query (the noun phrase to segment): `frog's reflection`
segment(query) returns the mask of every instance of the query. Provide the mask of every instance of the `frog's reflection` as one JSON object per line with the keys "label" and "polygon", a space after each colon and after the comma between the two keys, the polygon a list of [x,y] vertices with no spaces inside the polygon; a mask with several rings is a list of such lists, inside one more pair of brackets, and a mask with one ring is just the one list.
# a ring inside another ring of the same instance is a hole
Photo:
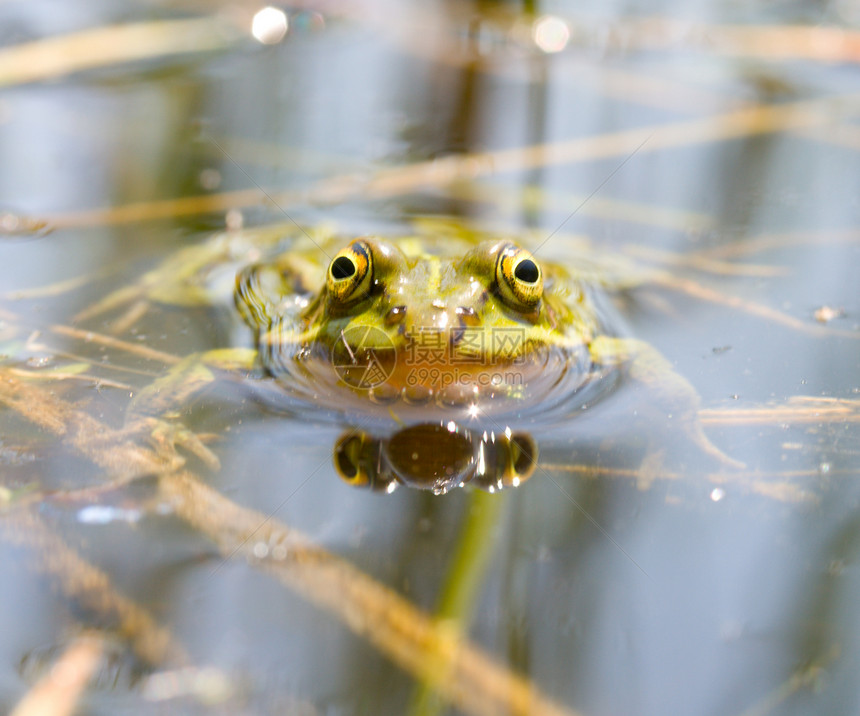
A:
{"label": "frog's reflection", "polygon": [[529,434],[504,431],[500,433],[471,431],[451,422],[411,425],[384,439],[354,430],[343,434],[337,441],[334,451],[334,463],[338,473],[346,483],[379,491],[391,492],[400,484],[441,494],[453,488],[468,484],[489,492],[517,486],[528,480],[535,468],[537,457],[537,445]]}

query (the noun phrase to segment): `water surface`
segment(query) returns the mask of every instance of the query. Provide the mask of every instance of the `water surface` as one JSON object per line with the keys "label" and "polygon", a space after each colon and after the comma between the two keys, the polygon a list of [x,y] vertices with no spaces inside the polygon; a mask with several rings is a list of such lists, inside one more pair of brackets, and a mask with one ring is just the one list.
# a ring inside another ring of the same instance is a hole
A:
{"label": "water surface", "polygon": [[[467,661],[450,674],[416,638],[399,657],[386,628],[387,587],[423,613],[449,616],[468,644],[510,678],[528,679],[537,695],[567,714],[849,713],[857,709],[858,611],[855,607],[860,399],[860,235],[856,21],[843,3],[812,9],[704,6],[679,18],[663,5],[605,6],[590,16],[571,4],[538,5],[534,17],[514,3],[381,4],[286,8],[292,26],[282,42],[264,47],[237,20],[204,50],[176,43],[137,60],[91,62],[93,43],[63,53],[68,67],[50,76],[5,79],[0,95],[0,210],[48,223],[49,230],[9,232],[0,245],[3,375],[20,387],[3,393],[0,486],[3,502],[0,703],[11,709],[88,632],[106,639],[79,712],[416,713],[516,713],[490,701],[475,707],[484,662]],[[174,408],[189,429],[212,436],[218,470],[180,449],[206,493],[184,492],[165,466],[140,468],[120,434],[130,397],[168,369],[170,362],[129,349],[128,344],[178,357],[253,341],[231,305],[232,276],[255,252],[240,240],[206,272],[207,297],[159,289],[170,276],[155,276],[152,290],[98,314],[88,309],[188,247],[205,245],[226,226],[333,222],[343,235],[410,233],[428,215],[522,235],[545,258],[564,262],[592,253],[625,288],[617,300],[629,333],[656,346],[701,394],[701,420],[711,440],[747,468],[731,468],[699,453],[648,391],[629,381],[578,415],[537,431],[539,465],[523,486],[490,496],[466,488],[441,496],[404,488],[387,495],[353,488],[337,478],[331,452],[345,425],[272,409],[271,385],[226,374]],[[2,49],[118,23],[177,21],[165,7],[86,8],[64,15],[41,3],[6,3]],[[262,537],[274,525],[300,530],[316,560],[343,559],[327,576],[294,567],[295,552]],[[844,32],[844,56],[822,58],[804,32],[817,25]],[[214,494],[231,501],[195,516],[188,500]],[[259,511],[260,532],[246,528],[233,506]],[[753,30],[791,39],[780,54]],[[88,340],[87,331],[124,341],[122,347]],[[421,690],[421,676],[439,687],[441,702]],[[153,620],[129,622],[130,604]],[[167,648],[146,640],[169,632]],[[105,445],[85,438],[111,431]]]}

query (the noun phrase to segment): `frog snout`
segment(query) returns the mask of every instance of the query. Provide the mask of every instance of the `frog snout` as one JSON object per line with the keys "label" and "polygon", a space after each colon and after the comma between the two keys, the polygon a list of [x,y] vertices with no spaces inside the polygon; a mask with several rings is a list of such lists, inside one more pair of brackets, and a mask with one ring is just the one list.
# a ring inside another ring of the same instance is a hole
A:
{"label": "frog snout", "polygon": [[458,326],[456,314],[452,308],[440,301],[434,301],[429,305],[411,311],[412,315],[407,318],[408,327],[415,332],[426,333],[447,333],[450,329]]}

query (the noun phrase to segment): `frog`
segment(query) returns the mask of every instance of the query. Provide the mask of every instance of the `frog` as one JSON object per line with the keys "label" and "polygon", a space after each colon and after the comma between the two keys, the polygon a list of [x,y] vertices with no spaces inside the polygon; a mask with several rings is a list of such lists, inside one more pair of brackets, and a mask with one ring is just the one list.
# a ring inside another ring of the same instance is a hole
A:
{"label": "frog", "polygon": [[[447,236],[384,237],[375,235],[294,242],[286,251],[242,267],[235,276],[234,305],[253,337],[254,349],[224,349],[189,357],[133,400],[135,415],[148,414],[160,429],[160,439],[185,441],[198,456],[214,458],[193,436],[166,431],[157,407],[184,399],[212,377],[211,369],[259,370],[275,381],[296,415],[307,411],[356,424],[355,430],[335,445],[334,464],[344,481],[389,491],[395,482],[444,492],[478,474],[473,468],[498,437],[500,446],[513,444],[516,457],[501,446],[493,463],[508,466],[483,472],[473,483],[487,490],[523,483],[532,473],[522,464],[523,454],[536,461],[537,445],[530,437],[527,451],[510,442],[512,426],[521,432],[568,420],[626,378],[646,386],[656,408],[671,414],[681,433],[708,457],[730,467],[743,466],[710,441],[698,418],[700,399],[695,389],[654,346],[624,333],[605,284],[592,269],[546,259],[507,235]],[[431,432],[476,435],[466,442],[475,448],[466,468],[454,471],[456,479],[435,480],[409,479],[408,470],[397,469],[388,447],[397,434],[414,426],[427,426],[422,437],[432,443]],[[517,470],[508,469],[512,460],[521,462]]]}
{"label": "frog", "polygon": [[404,422],[414,418],[491,415],[545,395],[563,373],[576,366],[572,372],[583,384],[589,376],[590,348],[601,329],[596,301],[552,263],[543,271],[535,258],[513,241],[492,239],[477,243],[407,238],[391,240],[370,236],[354,239],[332,255],[326,268],[319,272],[310,253],[288,252],[272,261],[249,266],[238,275],[235,294],[236,306],[253,333],[263,366],[290,391],[303,384],[313,387],[316,403],[351,407],[362,413],[395,414]]}

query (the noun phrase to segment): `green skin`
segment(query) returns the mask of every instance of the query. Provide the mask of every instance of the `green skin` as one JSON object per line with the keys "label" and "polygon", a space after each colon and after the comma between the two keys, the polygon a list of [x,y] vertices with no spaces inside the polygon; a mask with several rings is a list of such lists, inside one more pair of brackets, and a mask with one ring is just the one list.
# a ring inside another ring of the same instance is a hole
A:
{"label": "green skin", "polygon": [[[387,241],[371,237],[359,240],[371,257],[366,281],[352,292],[343,288],[349,281],[338,282],[331,267],[319,264],[320,249],[295,250],[242,271],[237,278],[236,305],[248,325],[255,331],[265,367],[277,377],[277,367],[266,361],[272,347],[311,348],[326,356],[356,328],[374,328],[374,332],[358,331],[362,335],[376,335],[399,354],[410,349],[418,329],[450,336],[452,327],[469,338],[456,342],[446,340],[446,360],[471,355],[473,371],[509,364],[542,350],[586,351],[595,369],[604,372],[624,367],[629,377],[650,387],[656,403],[672,409],[679,427],[702,451],[728,465],[741,466],[709,441],[698,420],[699,397],[688,381],[676,373],[660,352],[641,340],[605,335],[594,299],[597,289],[589,282],[558,265],[534,259],[540,266],[542,288],[528,281],[517,289],[516,280],[499,268],[500,250],[529,256],[510,242],[497,240],[473,243],[447,237],[435,244],[424,238],[404,238]],[[212,370],[252,370],[260,359],[255,350],[225,349],[189,357],[136,397],[132,413],[159,417],[214,378]],[[496,345],[491,336],[515,329],[524,340]],[[350,251],[350,247],[322,245],[329,260]],[[390,380],[398,391],[406,383],[396,375]]]}
{"label": "green skin", "polygon": [[[351,335],[350,329],[373,327],[386,335],[385,346],[394,345],[397,351],[405,350],[416,330],[445,332],[456,326],[473,333],[483,333],[485,340],[465,341],[453,350],[468,350],[468,346],[480,345],[486,347],[482,358],[486,363],[517,359],[521,351],[556,345],[587,345],[600,330],[600,322],[583,289],[560,267],[551,264],[543,267],[544,296],[537,306],[527,306],[503,297],[497,288],[496,267],[498,248],[508,242],[488,241],[453,255],[428,251],[427,240],[406,238],[393,242],[367,238],[362,240],[370,248],[373,258],[372,285],[365,295],[342,302],[333,297],[326,280],[326,268],[313,262],[313,256],[292,252],[271,263],[250,268],[239,281],[236,304],[246,321],[266,341],[266,331],[274,324],[287,323],[294,331],[286,334],[282,330],[273,340],[283,341],[285,336],[297,343],[315,342],[331,350],[344,334]],[[508,354],[486,353],[492,343],[489,333],[515,330],[526,338],[515,354],[509,353],[513,346],[502,346]],[[298,291],[307,297],[307,306],[295,311],[283,306],[283,298]],[[395,321],[392,309],[403,309]]]}

